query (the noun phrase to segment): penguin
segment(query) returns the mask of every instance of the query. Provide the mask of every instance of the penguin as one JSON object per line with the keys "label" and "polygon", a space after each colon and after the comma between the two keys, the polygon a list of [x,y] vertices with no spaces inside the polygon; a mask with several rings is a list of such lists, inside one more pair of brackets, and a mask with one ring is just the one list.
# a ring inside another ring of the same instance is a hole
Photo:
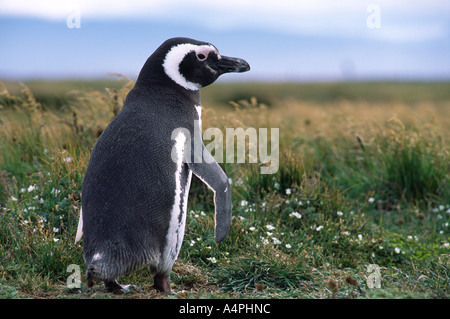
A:
{"label": "penguin", "polygon": [[205,147],[200,134],[201,116],[200,89],[213,83],[220,75],[231,72],[245,72],[251,70],[249,65],[244,59],[222,56],[213,44],[192,39],[179,37],[169,39],[160,45],[144,64],[133,87],[126,97],[122,110],[110,123],[98,139],[92,151],[82,185],[82,206],[76,238],[76,243],[83,235],[83,257],[86,264],[86,278],[88,287],[92,287],[94,282],[103,281],[106,290],[115,293],[121,293],[126,287],[118,283],[117,278],[147,266],[154,278],[153,288],[162,292],[171,293],[170,274],[180,251],[185,230],[188,196],[192,174],[196,176],[214,192],[215,242],[222,242],[226,237],[231,223],[231,190],[227,176]]}

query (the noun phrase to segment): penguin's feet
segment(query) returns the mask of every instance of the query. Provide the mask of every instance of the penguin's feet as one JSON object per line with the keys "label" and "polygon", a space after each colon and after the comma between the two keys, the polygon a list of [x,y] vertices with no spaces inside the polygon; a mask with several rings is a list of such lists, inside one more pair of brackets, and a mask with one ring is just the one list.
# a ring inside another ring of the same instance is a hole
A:
{"label": "penguin's feet", "polygon": [[157,290],[161,292],[167,293],[171,293],[170,280],[170,274],[156,274],[154,278],[154,283],[153,287]]}

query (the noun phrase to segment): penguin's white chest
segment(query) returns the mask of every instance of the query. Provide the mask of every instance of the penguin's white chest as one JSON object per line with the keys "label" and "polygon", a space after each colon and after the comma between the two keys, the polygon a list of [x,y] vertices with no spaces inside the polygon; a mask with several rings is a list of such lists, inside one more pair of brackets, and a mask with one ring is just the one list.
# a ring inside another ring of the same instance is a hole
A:
{"label": "penguin's white chest", "polygon": [[164,246],[161,262],[161,269],[169,272],[178,256],[183,240],[185,229],[186,219],[187,203],[192,173],[190,170],[188,176],[185,182],[182,181],[182,174],[185,144],[186,140],[186,136],[181,131],[175,136],[174,154],[172,154],[172,160],[176,161],[176,170],[174,174],[175,185],[174,200],[170,216],[170,221],[166,238],[166,242]]}

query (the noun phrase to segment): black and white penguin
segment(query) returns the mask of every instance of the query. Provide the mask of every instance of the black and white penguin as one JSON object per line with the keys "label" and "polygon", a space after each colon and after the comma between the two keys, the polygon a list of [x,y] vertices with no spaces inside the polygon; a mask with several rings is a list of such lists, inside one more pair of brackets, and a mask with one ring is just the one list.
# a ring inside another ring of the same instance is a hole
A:
{"label": "black and white penguin", "polygon": [[[101,135],[93,149],[82,186],[82,209],[76,238],[78,242],[83,234],[83,249],[88,287],[95,281],[103,281],[108,291],[119,292],[122,288],[115,279],[147,265],[154,276],[154,289],[170,293],[170,273],[179,253],[184,235],[188,195],[192,173],[201,179],[214,192],[215,214],[215,240],[219,242],[225,239],[230,226],[231,214],[231,193],[227,176],[205,147],[200,134],[194,134],[201,122],[201,106],[199,89],[212,83],[221,75],[228,72],[244,72],[250,69],[248,63],[242,59],[221,56],[216,47],[208,43],[186,38],[173,38],[164,42],[146,61],[133,88],[126,97],[123,108]],[[200,146],[201,152],[193,151]]]}

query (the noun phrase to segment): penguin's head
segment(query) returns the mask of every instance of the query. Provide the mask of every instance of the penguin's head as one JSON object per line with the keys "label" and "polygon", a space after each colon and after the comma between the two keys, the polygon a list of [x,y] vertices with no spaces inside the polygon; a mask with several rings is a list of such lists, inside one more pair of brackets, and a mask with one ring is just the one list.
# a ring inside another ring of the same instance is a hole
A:
{"label": "penguin's head", "polygon": [[[163,72],[169,79],[187,90],[197,91],[201,88],[211,84],[222,74],[232,72],[245,72],[251,69],[249,65],[244,59],[228,57],[220,55],[216,47],[212,44],[187,38],[172,38],[164,42],[147,61],[139,77],[150,76],[154,76],[162,73],[155,69],[161,66]],[[151,68],[153,72],[142,72],[147,68]]]}

